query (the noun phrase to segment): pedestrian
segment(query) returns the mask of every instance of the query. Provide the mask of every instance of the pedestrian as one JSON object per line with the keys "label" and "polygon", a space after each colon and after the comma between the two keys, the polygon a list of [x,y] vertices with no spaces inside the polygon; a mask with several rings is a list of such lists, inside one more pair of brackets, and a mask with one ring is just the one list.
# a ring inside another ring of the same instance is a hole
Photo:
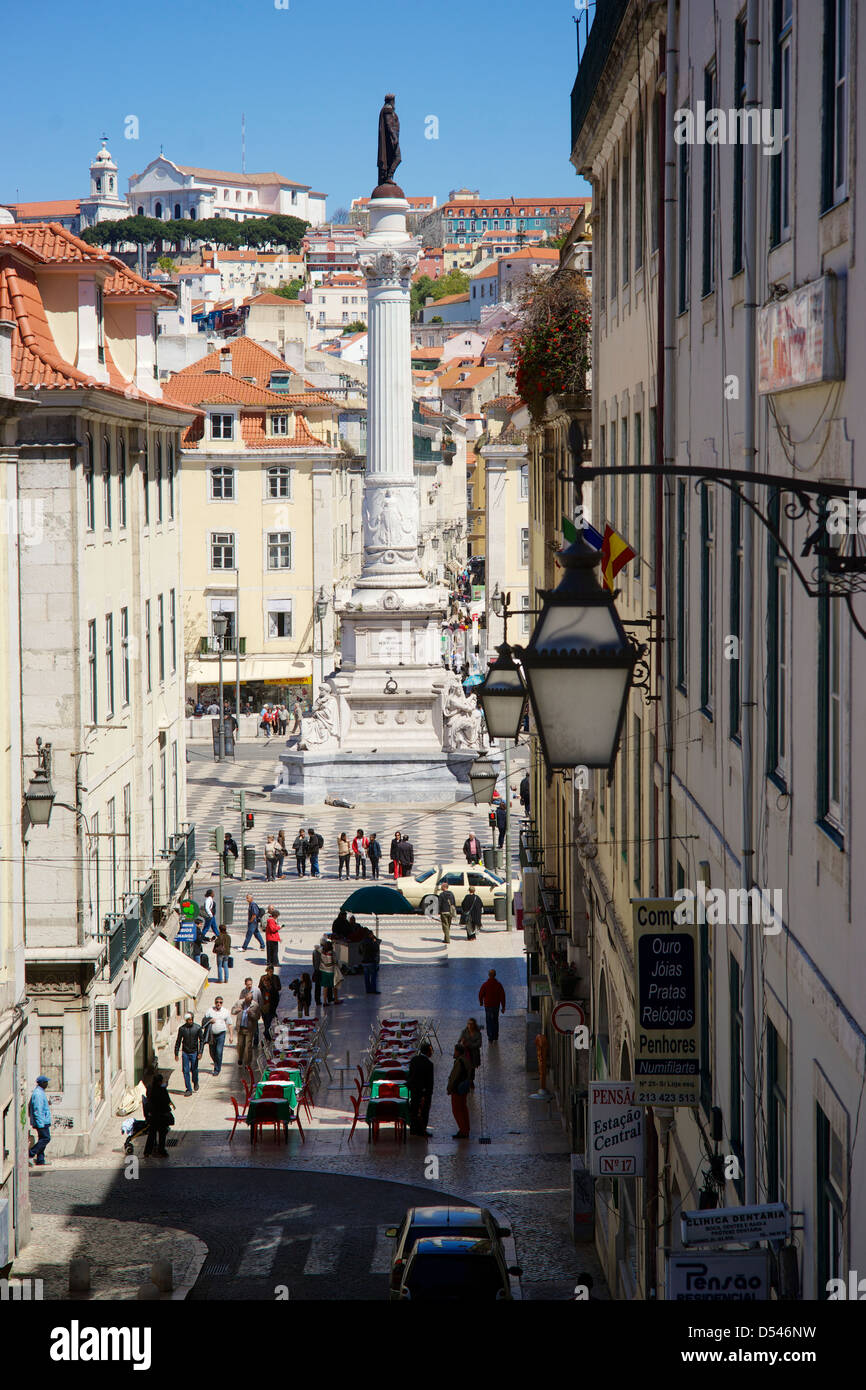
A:
{"label": "pedestrian", "polygon": [[289,988],[296,995],[298,1010],[298,1017],[309,1017],[310,1006],[312,994],[312,981],[309,972],[304,972],[300,977],[291,982]]}
{"label": "pedestrian", "polygon": [[50,1129],[52,1121],[51,1108],[46,1093],[50,1078],[41,1074],[37,1079],[29,1101],[28,1111],[30,1123],[37,1134],[37,1141],[29,1148],[29,1157],[35,1166],[47,1166],[44,1154],[47,1146],[51,1141]]}
{"label": "pedestrian", "polygon": [[297,872],[298,876],[306,876],[307,846],[305,829],[301,829],[293,842],[293,849],[296,859]]}
{"label": "pedestrian", "polygon": [[401,871],[400,877],[403,878],[411,875],[414,862],[414,849],[408,835],[402,834],[398,848],[398,855]]}
{"label": "pedestrian", "polygon": [[268,905],[265,934],[266,938],[266,958],[268,965],[276,967],[279,963],[279,950],[280,942],[279,913],[274,910],[273,905]]}
{"label": "pedestrian", "polygon": [[337,917],[333,920],[331,930],[331,936],[338,939],[346,940],[351,934],[352,929],[350,925],[350,921],[345,908],[340,908],[338,912]]}
{"label": "pedestrian", "polygon": [[179,1028],[176,1039],[174,1053],[175,1059],[181,1054],[182,1068],[186,1089],[184,1094],[188,1097],[199,1090],[198,1069],[199,1059],[203,1050],[203,1034],[201,1026],[195,1023],[193,1012],[186,1012],[184,1024]]}
{"label": "pedestrian", "polygon": [[443,932],[445,945],[450,945],[450,932],[456,907],[456,899],[450,887],[445,883],[438,895],[438,908]]}
{"label": "pedestrian", "polygon": [[162,1073],[158,1071],[154,1073],[144,1101],[145,1117],[148,1123],[148,1133],[144,1149],[144,1156],[153,1155],[155,1144],[157,1156],[168,1157],[166,1142],[168,1130],[174,1123],[173,1104],[165,1083]]}
{"label": "pedestrian", "polygon": [[228,983],[229,962],[232,951],[231,937],[226,927],[223,924],[220,928],[213,948],[217,966],[217,983]]}
{"label": "pedestrian", "polygon": [[342,878],[344,868],[347,882],[350,876],[349,872],[351,852],[351,845],[345,831],[339,835],[337,844],[338,856],[338,879]]}
{"label": "pedestrian", "polygon": [[519,787],[519,799],[527,817],[530,813],[530,779],[527,771],[521,780]]}
{"label": "pedestrian", "polygon": [[204,942],[207,938],[208,932],[212,930],[215,939],[218,935],[219,930],[216,919],[216,899],[213,891],[210,887],[206,889],[204,897],[204,922],[202,936]]}
{"label": "pedestrian", "polygon": [[282,703],[279,707],[279,732],[280,736],[285,736],[287,731],[288,719],[288,710]]}
{"label": "pedestrian", "polygon": [[504,1016],[506,1000],[504,988],[497,978],[495,969],[489,969],[488,978],[482,985],[479,991],[478,1000],[485,1010],[487,1038],[490,1043],[497,1042],[499,1034],[499,1019],[500,1011]]}
{"label": "pedestrian", "polygon": [[352,842],[351,848],[355,861],[355,879],[362,877],[366,879],[367,852],[369,840],[364,834],[363,830],[359,828]]}
{"label": "pedestrian", "polygon": [[264,1033],[265,1038],[270,1042],[270,1031],[277,1014],[281,990],[280,978],[275,972],[274,964],[268,963],[265,973],[259,980],[259,988],[262,998]]}
{"label": "pedestrian", "polygon": [[285,839],[285,832],[281,829],[276,838],[276,878],[282,878],[284,870],[284,862],[288,853],[288,850]]}
{"label": "pedestrian", "polygon": [[231,834],[227,833],[224,835],[223,856],[223,861],[224,875],[228,877],[234,877],[234,868],[238,855],[238,847],[236,842]]}
{"label": "pedestrian", "polygon": [[222,996],[216,996],[213,1005],[206,1011],[203,1022],[210,1022],[208,1045],[213,1065],[213,1076],[219,1076],[222,1068],[224,1047],[227,1039],[230,1044],[233,1042],[231,1016],[225,1005]]}
{"label": "pedestrian", "polygon": [[463,851],[468,863],[471,865],[477,864],[481,861],[482,855],[482,848],[476,836],[472,832],[467,838],[463,846]]}
{"label": "pedestrian", "polygon": [[253,936],[262,948],[266,947],[260,929],[262,919],[265,911],[254,900],[252,894],[247,894],[248,916],[246,935],[241,950],[247,950]]}
{"label": "pedestrian", "polygon": [[307,845],[307,851],[310,862],[311,873],[313,877],[320,877],[319,860],[319,853],[324,844],[322,837],[318,835],[314,828],[310,827],[308,832]]}
{"label": "pedestrian", "polygon": [[300,736],[301,730],[301,723],[304,707],[304,703],[300,696],[296,696],[293,704],[292,715],[293,722],[291,732],[291,737]]}
{"label": "pedestrian", "polygon": [[270,720],[270,706],[264,705],[261,711],[260,722],[260,726],[264,733],[266,739],[270,738],[271,731]]}
{"label": "pedestrian", "polygon": [[361,947],[361,957],[365,982],[365,989],[368,994],[378,994],[377,981],[380,959],[380,946],[379,939],[371,932],[363,941]]}
{"label": "pedestrian", "polygon": [[401,875],[401,867],[398,855],[398,851],[401,840],[401,836],[400,832],[395,832],[390,847],[390,858],[389,871],[397,881]]}
{"label": "pedestrian", "polygon": [[473,886],[470,886],[468,892],[462,901],[460,912],[460,923],[466,928],[467,940],[475,941],[477,932],[481,925],[482,913],[482,903]]}
{"label": "pedestrian", "polygon": [[468,1019],[467,1023],[458,1040],[458,1045],[465,1050],[471,1074],[470,1078],[472,1091],[474,1089],[474,1079],[475,1073],[481,1064],[481,1052],[483,1037],[476,1019],[473,1017]]}
{"label": "pedestrian", "polygon": [[409,1133],[421,1137],[433,1137],[427,1128],[434,1086],[434,1067],[432,1061],[432,1046],[426,1042],[421,1044],[418,1054],[409,1061],[408,1076],[410,1124]]}
{"label": "pedestrian", "polygon": [[508,816],[507,807],[504,801],[500,801],[497,805],[495,813],[495,820],[498,833],[498,848],[502,848],[505,842],[506,837]]}
{"label": "pedestrian", "polygon": [[199,965],[202,957],[204,936],[203,937],[204,920],[201,916],[195,920],[194,927],[194,937],[191,943],[193,960]]}
{"label": "pedestrian", "polygon": [[312,957],[312,979],[315,990],[315,1002],[316,1006],[321,1006],[321,973],[320,975],[322,952],[322,942],[313,948]]}
{"label": "pedestrian", "polygon": [[254,997],[251,979],[245,983],[245,988],[238,1000],[232,1007],[231,1014],[235,1019],[238,1032],[237,1051],[237,1066],[250,1065],[253,1059],[253,1049],[257,1045],[258,1023],[262,1015],[262,1006]]}
{"label": "pedestrian", "polygon": [[331,940],[324,936],[320,943],[319,977],[321,988],[326,992],[325,1007],[337,1002],[335,991],[341,978]]}
{"label": "pedestrian", "polygon": [[469,1064],[463,1049],[459,1045],[454,1048],[453,1056],[454,1060],[446,1087],[447,1093],[451,1098],[452,1113],[458,1126],[458,1132],[451,1137],[458,1139],[470,1137],[470,1121],[467,1097],[471,1088],[471,1076]]}
{"label": "pedestrian", "polygon": [[266,873],[266,880],[270,881],[276,878],[276,841],[274,835],[268,835],[264,849],[264,853]]}
{"label": "pedestrian", "polygon": [[374,880],[379,878],[379,864],[382,852],[380,843],[377,838],[376,833],[372,832],[368,842],[367,854],[371,868],[371,876]]}

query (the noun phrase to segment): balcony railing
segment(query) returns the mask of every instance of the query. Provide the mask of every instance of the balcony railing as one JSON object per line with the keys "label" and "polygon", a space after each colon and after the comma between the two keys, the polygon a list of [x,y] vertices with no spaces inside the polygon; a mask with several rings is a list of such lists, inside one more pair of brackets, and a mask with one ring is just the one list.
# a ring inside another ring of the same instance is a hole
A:
{"label": "balcony railing", "polygon": [[580,60],[578,72],[571,94],[571,140],[573,149],[584,124],[612,46],[629,5],[629,0],[605,0],[605,4],[596,6],[595,15]]}
{"label": "balcony railing", "polygon": [[183,881],[195,858],[195,827],[191,826],[172,838],[172,847],[165,857],[169,860],[169,883],[170,897],[174,897]]}
{"label": "balcony railing", "polygon": [[[227,636],[223,640],[222,646],[224,655],[232,654],[246,655],[246,637]],[[217,656],[219,652],[219,642],[213,636],[201,635],[199,642],[199,656]]]}

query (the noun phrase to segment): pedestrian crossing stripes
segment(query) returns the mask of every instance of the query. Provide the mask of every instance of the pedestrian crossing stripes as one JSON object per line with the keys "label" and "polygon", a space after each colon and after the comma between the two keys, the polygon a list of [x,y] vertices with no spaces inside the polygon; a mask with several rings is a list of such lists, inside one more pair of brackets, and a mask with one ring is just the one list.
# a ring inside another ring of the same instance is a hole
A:
{"label": "pedestrian crossing stripes", "polygon": [[[237,1277],[263,1278],[267,1276],[272,1270],[285,1233],[285,1228],[276,1224],[257,1228],[244,1249],[237,1272]],[[289,1240],[296,1239],[290,1236]]]}
{"label": "pedestrian crossing stripes", "polygon": [[[343,1224],[320,1228],[305,1234],[288,1234],[283,1224],[270,1224],[256,1229],[245,1245],[233,1277],[266,1280],[288,1263],[294,1271],[304,1277],[334,1275],[350,1252],[357,1246],[358,1229],[349,1232]],[[374,1239],[369,1261],[364,1260],[369,1275],[387,1275],[390,1271],[395,1242],[385,1234],[388,1227],[379,1225],[374,1231],[359,1232],[366,1245],[374,1233]]]}
{"label": "pedestrian crossing stripes", "polygon": [[342,1224],[319,1231],[314,1235],[303,1271],[304,1276],[327,1274],[333,1273],[337,1268],[340,1260],[345,1229]]}

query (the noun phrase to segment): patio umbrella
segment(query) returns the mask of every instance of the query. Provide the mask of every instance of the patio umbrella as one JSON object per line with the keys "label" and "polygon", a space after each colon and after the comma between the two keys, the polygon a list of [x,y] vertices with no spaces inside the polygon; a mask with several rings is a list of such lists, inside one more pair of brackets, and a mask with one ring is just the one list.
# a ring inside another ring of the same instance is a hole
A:
{"label": "patio umbrella", "polygon": [[472,673],[463,680],[463,686],[466,688],[475,686],[483,683],[485,678],[480,673]]}
{"label": "patio umbrella", "polygon": [[349,912],[359,912],[374,915],[376,922],[376,935],[378,936],[378,919],[380,915],[414,915],[415,910],[400,891],[385,885],[358,888],[349,896],[341,906],[341,910]]}

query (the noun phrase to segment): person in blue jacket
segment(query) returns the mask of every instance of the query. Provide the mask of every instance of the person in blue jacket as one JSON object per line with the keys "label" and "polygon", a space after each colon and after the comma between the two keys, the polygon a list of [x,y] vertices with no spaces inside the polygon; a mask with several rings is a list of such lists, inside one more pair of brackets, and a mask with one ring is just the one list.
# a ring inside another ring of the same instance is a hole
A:
{"label": "person in blue jacket", "polygon": [[51,1109],[46,1093],[50,1080],[45,1076],[40,1074],[30,1098],[29,1107],[30,1122],[37,1133],[37,1142],[29,1149],[29,1157],[35,1166],[45,1166],[44,1151],[50,1141]]}

